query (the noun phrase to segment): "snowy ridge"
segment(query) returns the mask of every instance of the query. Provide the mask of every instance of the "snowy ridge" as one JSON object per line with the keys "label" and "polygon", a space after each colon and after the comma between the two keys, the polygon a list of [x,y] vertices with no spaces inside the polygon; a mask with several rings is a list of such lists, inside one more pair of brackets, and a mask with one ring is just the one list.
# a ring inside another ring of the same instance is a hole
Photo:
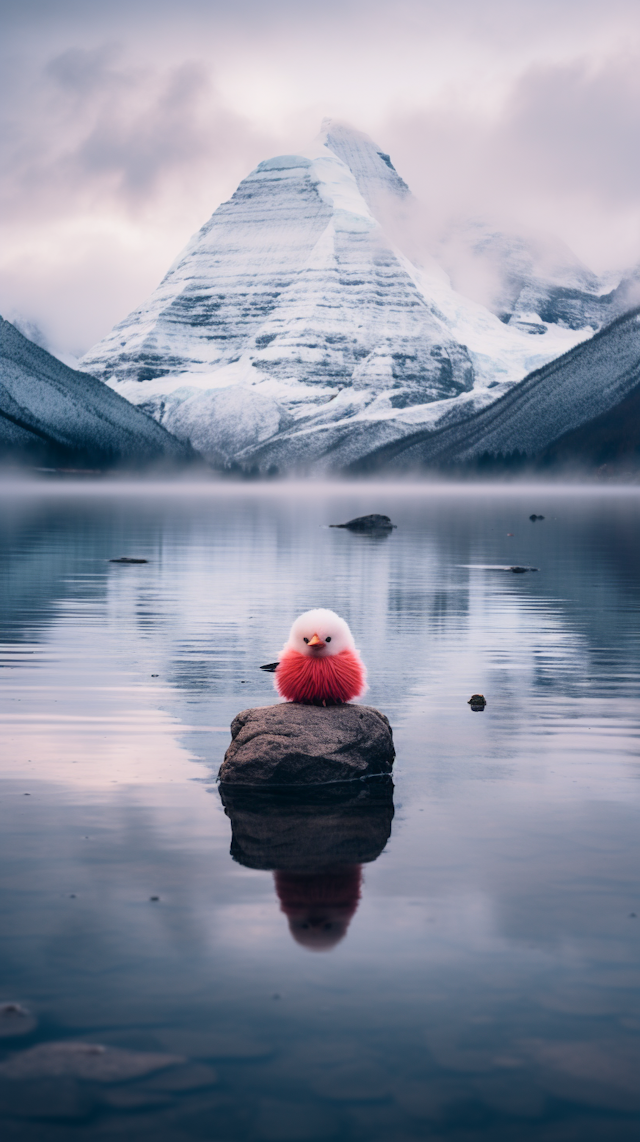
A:
{"label": "snowy ridge", "polygon": [[600,279],[585,266],[562,241],[550,235],[534,233],[526,234],[507,233],[479,218],[451,225],[441,240],[438,253],[442,264],[446,266],[456,289],[476,295],[506,323],[535,331],[535,323],[541,323],[539,331],[544,332],[544,323],[559,323],[578,330],[588,324],[595,330],[618,315],[611,307],[611,283]]}
{"label": "snowy ridge", "polygon": [[194,459],[193,454],[152,419],[91,376],[72,369],[22,335],[13,325],[0,318],[0,451],[12,453],[19,452],[42,459],[94,465],[121,462],[135,465],[163,460],[182,462]]}
{"label": "snowy ridge", "polygon": [[542,322],[535,314],[536,335],[527,327],[509,326],[483,306],[454,291],[445,272],[434,261],[419,265],[398,249],[385,227],[379,203],[405,202],[411,195],[386,154],[364,135],[340,124],[325,122],[320,139],[304,154],[279,156],[261,163],[190,241],[153,294],[83,358],[81,365],[213,461],[287,470],[298,465],[342,466],[389,439],[402,438],[419,424],[429,429],[482,407],[530,371],[561,354],[593,332],[587,324],[579,330]]}
{"label": "snowy ridge", "polygon": [[615,408],[640,386],[640,311],[636,310],[616,320],[588,341],[534,373],[491,405],[470,418],[442,427],[436,432],[416,431],[400,441],[386,442],[369,452],[362,467],[395,471],[462,463],[473,460],[484,454],[507,455],[516,451],[535,457],[568,433]]}

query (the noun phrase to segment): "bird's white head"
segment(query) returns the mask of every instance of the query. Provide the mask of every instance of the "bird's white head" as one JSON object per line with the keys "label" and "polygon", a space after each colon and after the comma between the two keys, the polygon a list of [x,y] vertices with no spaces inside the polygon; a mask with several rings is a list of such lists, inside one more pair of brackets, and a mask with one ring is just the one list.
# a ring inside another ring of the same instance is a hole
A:
{"label": "bird's white head", "polygon": [[336,655],[345,650],[355,650],[355,643],[349,627],[345,620],[329,609],[320,608],[305,612],[294,621],[284,650],[294,650],[311,657],[324,657]]}

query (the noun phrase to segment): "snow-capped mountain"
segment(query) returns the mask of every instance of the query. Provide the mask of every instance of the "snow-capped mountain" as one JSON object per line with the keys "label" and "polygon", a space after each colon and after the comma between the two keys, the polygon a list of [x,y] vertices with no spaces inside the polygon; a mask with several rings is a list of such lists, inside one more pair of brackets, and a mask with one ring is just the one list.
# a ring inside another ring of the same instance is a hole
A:
{"label": "snow-capped mountain", "polygon": [[10,323],[0,318],[0,454],[51,462],[89,466],[123,463],[136,466],[151,462],[166,461],[182,463],[194,459],[191,451],[148,416],[92,377],[68,367],[41,347],[28,340]]}
{"label": "snow-capped mountain", "polygon": [[[434,467],[471,461],[484,454],[506,456],[517,451],[533,458],[544,452],[556,441],[563,441],[562,457],[568,460],[572,443],[570,435],[575,429],[592,424],[636,393],[640,385],[640,310],[636,309],[614,321],[589,340],[533,373],[490,406],[466,419],[432,432],[418,431],[402,440],[389,441],[370,451],[359,470],[406,471],[422,467]],[[577,437],[574,446],[578,457],[580,443]],[[628,407],[636,409],[635,399]],[[606,420],[603,428],[611,427]]]}
{"label": "snow-capped mountain", "polygon": [[577,330],[589,325],[595,330],[618,315],[612,304],[612,283],[599,278],[583,264],[564,243],[548,234],[510,233],[480,218],[450,225],[438,244],[438,257],[449,273],[454,288],[484,303],[505,322],[535,331],[535,318],[542,333],[546,324],[561,324]]}
{"label": "snow-capped mountain", "polygon": [[419,258],[400,242],[389,218],[406,210],[412,195],[387,156],[368,137],[344,125],[326,122],[319,140],[304,153],[280,156],[261,163],[190,241],[153,294],[83,358],[81,367],[104,381],[216,463],[288,469],[299,465],[328,468],[355,460],[383,442],[466,415],[486,405],[531,371],[566,351],[593,332],[587,320],[577,329],[533,315],[530,322],[510,323],[453,289],[446,273],[431,256]]}

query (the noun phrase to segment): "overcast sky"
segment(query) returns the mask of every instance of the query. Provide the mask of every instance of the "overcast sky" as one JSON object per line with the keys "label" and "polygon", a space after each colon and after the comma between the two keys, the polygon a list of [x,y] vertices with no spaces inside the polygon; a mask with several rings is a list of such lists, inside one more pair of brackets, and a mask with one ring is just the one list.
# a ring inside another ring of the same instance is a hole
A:
{"label": "overcast sky", "polygon": [[346,119],[378,140],[437,224],[451,212],[493,217],[557,233],[596,271],[630,265],[640,259],[640,4],[633,0],[300,0],[1,0],[0,310],[7,318],[18,313],[40,324],[55,349],[81,354],[153,289],[183,244],[259,160],[304,145],[315,136],[325,115]]}

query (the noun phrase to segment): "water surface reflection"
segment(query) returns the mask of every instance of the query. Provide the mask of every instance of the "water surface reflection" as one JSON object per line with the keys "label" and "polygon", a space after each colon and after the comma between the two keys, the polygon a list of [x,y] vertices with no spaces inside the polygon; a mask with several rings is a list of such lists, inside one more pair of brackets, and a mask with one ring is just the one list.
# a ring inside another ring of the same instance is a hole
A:
{"label": "water surface reflection", "polygon": [[220,795],[232,827],[231,854],[235,860],[249,868],[273,871],[275,887],[282,911],[287,917],[291,934],[298,944],[315,951],[329,951],[343,939],[360,901],[362,882],[362,864],[375,861],[385,848],[390,835],[393,816],[393,784],[391,778],[382,777],[296,791],[262,791],[252,788],[220,786]]}
{"label": "water surface reflection", "polygon": [[[640,492],[610,489],[377,487],[23,488],[0,488],[0,660],[2,748],[0,791],[0,1003],[21,1004],[29,1017],[5,1021],[0,1039],[0,1115],[9,1142],[114,1141],[339,1142],[631,1142],[637,1135],[640,1012],[639,767],[640,714]],[[389,715],[398,752],[393,797],[382,785],[318,805],[252,802],[211,791],[238,710],[274,702],[272,679],[258,669],[277,655],[296,613],[321,604],[346,615],[369,670],[368,702]],[[64,1057],[50,1045],[78,1040],[133,1052],[137,1079],[94,1083],[80,1073],[27,1079],[38,1061]],[[373,511],[385,512],[399,526],[380,541],[326,525]],[[140,1053],[184,1058],[144,1077]],[[488,566],[538,566],[537,574],[501,575]],[[466,703],[475,692],[488,699],[481,718]],[[310,940],[331,945],[331,955],[306,955]],[[143,565],[111,564],[119,556],[147,558]]]}

